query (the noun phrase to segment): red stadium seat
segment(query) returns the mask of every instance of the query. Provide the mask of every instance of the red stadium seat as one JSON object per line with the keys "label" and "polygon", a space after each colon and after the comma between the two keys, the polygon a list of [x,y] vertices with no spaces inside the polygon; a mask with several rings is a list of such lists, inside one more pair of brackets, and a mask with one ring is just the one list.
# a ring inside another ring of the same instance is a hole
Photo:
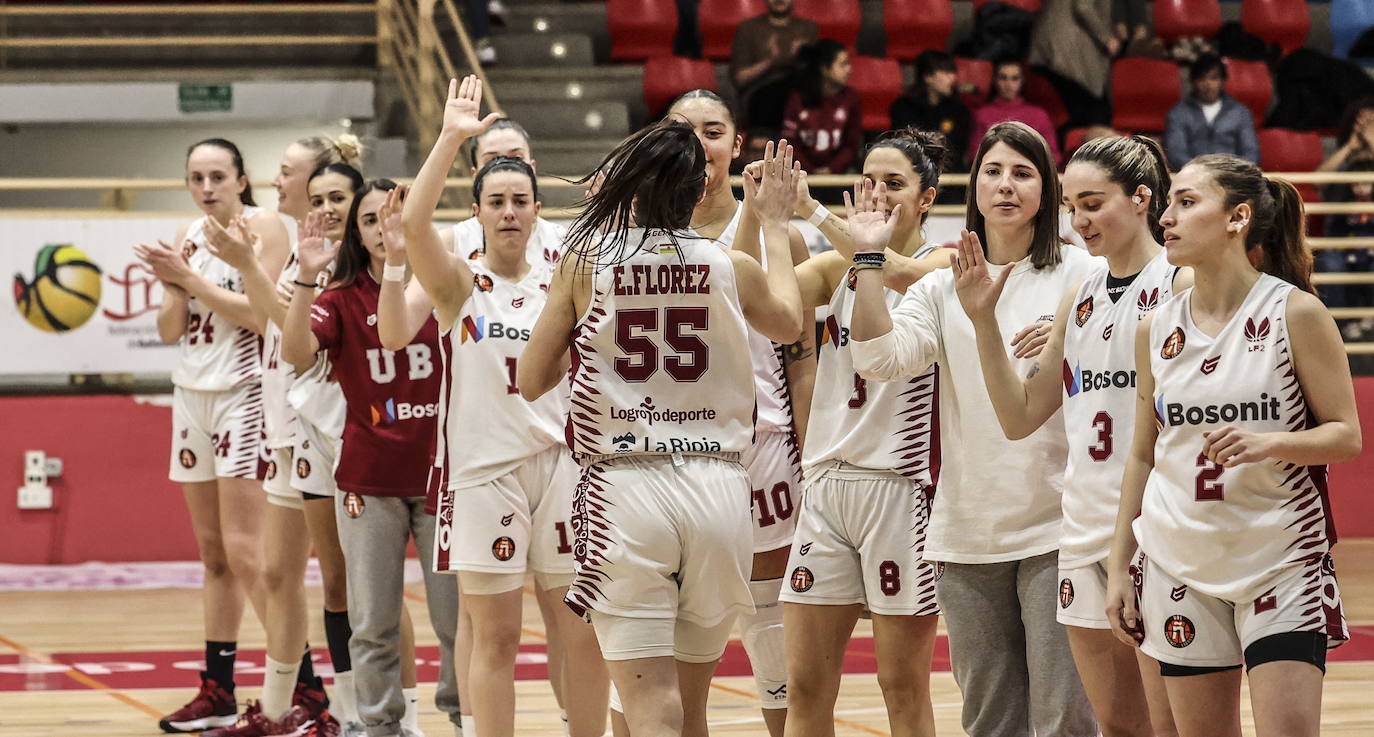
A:
{"label": "red stadium seat", "polygon": [[1142,58],[1125,58],[1115,62],[1112,69],[1111,92],[1114,112],[1113,125],[1115,129],[1151,133],[1163,132],[1167,113],[1181,100],[1182,92],[1178,66],[1173,62]]}
{"label": "red stadium seat", "polygon": [[655,117],[680,94],[698,88],[714,90],[718,87],[713,66],[709,61],[674,57],[655,57],[646,61],[643,72],[643,90],[645,106],[649,115]]}
{"label": "red stadium seat", "polygon": [[891,105],[902,92],[904,85],[901,68],[897,60],[860,56],[852,57],[852,71],[849,84],[861,97],[863,109],[863,127],[865,131],[885,131],[891,128],[890,111]]}
{"label": "red stadium seat", "polygon": [[[1029,12],[1034,13],[1039,11],[1041,6],[1041,0],[1000,0],[1011,6],[1023,9]],[[980,7],[990,0],[973,0],[973,8],[975,17]]]}
{"label": "red stadium seat", "polygon": [[[1259,129],[1257,133],[1261,156],[1260,166],[1266,171],[1275,173],[1314,171],[1325,158],[1320,133],[1274,128]],[[1308,183],[1294,184],[1305,203],[1320,202],[1320,193],[1315,185]],[[1308,234],[1321,234],[1324,229],[1324,218],[1309,216],[1307,220]]]}
{"label": "red stadium seat", "polygon": [[1251,110],[1256,126],[1263,121],[1273,94],[1273,82],[1267,65],[1263,62],[1226,58],[1225,62],[1228,70],[1228,79],[1226,85],[1226,92],[1247,106]]}
{"label": "red stadium seat", "polygon": [[1305,0],[1242,0],[1241,24],[1245,31],[1271,43],[1278,43],[1285,55],[1302,47],[1307,37],[1310,27],[1309,11]]}
{"label": "red stadium seat", "polygon": [[794,6],[795,15],[814,21],[819,26],[819,37],[838,41],[848,48],[853,49],[861,26],[861,14],[858,0],[796,0]]}
{"label": "red stadium seat", "polygon": [[1067,123],[1070,117],[1057,89],[1045,78],[1034,72],[1026,70],[1023,92],[1026,101],[1039,106],[1045,109],[1056,129]]}
{"label": "red stadium seat", "polygon": [[1190,37],[1212,38],[1219,32],[1222,22],[1219,0],[1155,0],[1153,16],[1155,32],[1166,44],[1171,44],[1181,38]]}
{"label": "red stadium seat", "polygon": [[1071,156],[1080,147],[1084,144],[1088,128],[1079,127],[1067,130],[1064,134],[1064,141],[1063,152],[1066,158]]}
{"label": "red stadium seat", "polygon": [[606,9],[609,33],[611,38],[611,57],[613,61],[636,61],[672,53],[673,39],[677,29],[677,12],[674,0],[608,0]]}
{"label": "red stadium seat", "polygon": [[[748,18],[763,14],[766,9],[764,0],[700,0],[699,9],[699,22],[703,39],[703,52],[706,58],[717,61],[729,61],[735,30],[739,23]],[[675,4],[668,2],[675,8],[671,11],[676,18]]]}
{"label": "red stadium seat", "polygon": [[971,110],[981,106],[986,100],[992,79],[993,66],[991,61],[956,57],[957,83],[961,88],[971,84],[977,91],[960,94],[963,101]]}
{"label": "red stadium seat", "polygon": [[953,25],[952,4],[946,0],[886,0],[883,4],[883,23],[886,33],[888,57],[906,61],[914,60],[921,52],[930,49],[944,50]]}

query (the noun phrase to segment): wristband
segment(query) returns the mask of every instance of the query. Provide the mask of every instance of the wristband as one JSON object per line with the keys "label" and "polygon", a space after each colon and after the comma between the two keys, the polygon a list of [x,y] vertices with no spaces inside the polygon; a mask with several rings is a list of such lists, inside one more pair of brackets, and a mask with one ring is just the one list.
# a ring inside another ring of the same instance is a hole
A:
{"label": "wristband", "polygon": [[885,263],[886,259],[884,252],[859,252],[854,254],[853,259],[853,263],[855,267],[878,268],[882,268]]}
{"label": "wristband", "polygon": [[296,279],[292,282],[298,286],[311,289],[318,289],[318,284],[314,282],[307,282]]}
{"label": "wristband", "polygon": [[830,213],[826,207],[818,202],[815,208],[807,220],[811,225],[818,227],[829,217]]}
{"label": "wristband", "polygon": [[406,269],[405,264],[399,265],[385,264],[383,271],[383,281],[401,282],[404,281]]}
{"label": "wristband", "polygon": [[873,269],[880,270],[883,268],[883,264],[879,263],[864,263],[856,262],[851,267],[853,271],[869,270]]}

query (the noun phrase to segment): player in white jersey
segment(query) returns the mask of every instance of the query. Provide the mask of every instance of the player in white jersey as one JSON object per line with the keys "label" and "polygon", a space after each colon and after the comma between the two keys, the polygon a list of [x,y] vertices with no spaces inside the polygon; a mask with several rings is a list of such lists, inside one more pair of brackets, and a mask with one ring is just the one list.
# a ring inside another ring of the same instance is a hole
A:
{"label": "player in white jersey", "polygon": [[[567,351],[572,350],[572,404],[567,430],[570,446],[584,468],[573,511],[578,575],[567,597],[568,605],[591,620],[633,734],[706,734],[705,707],[710,679],[738,612],[753,610],[747,581],[753,551],[747,477],[738,459],[753,437],[754,391],[747,333],[750,324],[775,342],[795,339],[804,325],[788,250],[786,221],[798,170],[785,143],[776,157],[770,144],[756,202],[772,267],[766,274],[754,259],[685,232],[706,185],[705,153],[690,125],[665,121],[628,137],[603,161],[604,179],[572,230],[546,306],[519,366],[518,383],[526,398],[538,398],[564,380]],[[746,200],[755,199],[754,187],[746,186]]]}
{"label": "player in white jersey", "polygon": [[1240,737],[1240,665],[1247,668],[1256,735],[1318,735],[1325,651],[1348,638],[1330,552],[1335,539],[1325,493],[1326,464],[1354,459],[1361,450],[1360,426],[1342,335],[1310,283],[1311,256],[1304,242],[1301,197],[1290,183],[1266,178],[1256,165],[1228,155],[1197,157],[1175,176],[1162,223],[1169,262],[1194,268],[1195,284],[1142,321],[1137,338],[1138,397],[1132,453],[1126,469],[1109,565],[1108,617],[1117,636],[1159,660],[1180,736]]}
{"label": "player in white jersey", "polygon": [[[240,270],[251,306],[266,322],[263,368],[264,411],[269,458],[264,486],[269,502],[264,533],[268,658],[261,702],[248,708],[286,725],[300,720],[286,710],[299,706],[307,719],[331,719],[317,713],[325,706],[346,725],[358,722],[352,683],[345,571],[333,507],[333,462],[342,430],[344,402],[336,384],[327,380],[329,365],[325,357],[300,377],[280,356],[281,326],[299,274],[295,246],[274,284],[254,255],[241,226],[236,223],[227,228],[209,227],[211,250]],[[322,235],[325,218],[337,221],[335,237],[342,236],[342,224],[362,179],[355,167],[361,156],[361,145],[354,136],[344,135],[337,140],[320,137],[303,138],[288,146],[274,184],[278,191],[278,212],[299,220],[298,232]],[[328,703],[310,662],[304,576],[312,545],[318,556],[323,579],[325,632],[335,673],[335,699]],[[307,654],[298,662],[289,657],[303,648]],[[256,721],[258,732],[271,727],[260,720]],[[310,535],[298,534],[303,523]]]}
{"label": "player in white jersey", "polygon": [[983,378],[1004,433],[1011,439],[1026,438],[1061,408],[1069,447],[1062,502],[1063,519],[1058,562],[1058,621],[1066,626],[1075,661],[1105,737],[1145,737],[1175,733],[1157,663],[1116,642],[1105,615],[1107,574],[1105,568],[1133,426],[1135,377],[1134,350],[1137,324],[1179,289],[1191,286],[1191,272],[1171,265],[1158,241],[1158,219],[1170,181],[1165,155],[1156,142],[1146,138],[1103,137],[1077,149],[1063,176],[1064,197],[1073,225],[1092,255],[1105,256],[1106,262],[1063,295],[1043,352],[1021,379],[1007,355],[995,309],[1007,272],[997,282],[990,278],[975,236],[966,235],[960,245],[955,290],[976,331]]}
{"label": "player in white jersey", "polygon": [[[940,270],[914,283],[895,310],[886,307],[880,269],[858,270],[850,339],[855,369],[862,378],[892,380],[918,375],[938,363],[941,445],[939,484],[927,530],[925,559],[945,563],[938,584],[940,604],[948,628],[952,667],[963,695],[963,729],[973,737],[1007,734],[1097,735],[1096,724],[1075,669],[1063,627],[1055,621],[1062,473],[1067,447],[1062,423],[1055,419],[1024,440],[1011,442],[1001,433],[982,378],[974,327],[957,303],[953,271]],[[1080,249],[1059,243],[1057,232],[1060,188],[1047,144],[1033,129],[1015,121],[992,126],[979,144],[967,208],[969,229],[979,234],[988,261],[1012,272],[997,308],[1004,330],[1000,339],[1010,342],[1008,323],[1025,324],[1053,314],[1062,294],[1084,277],[1098,262]],[[856,265],[883,264],[883,253],[856,249]]]}
{"label": "player in white jersey", "polygon": [[207,665],[197,697],[159,722],[164,731],[191,731],[232,724],[235,719],[233,661],[245,595],[262,618],[263,600],[258,536],[262,517],[260,452],[262,435],[261,336],[263,325],[247,303],[239,273],[208,250],[205,229],[209,218],[223,225],[241,216],[256,239],[263,264],[275,274],[284,262],[288,248],[286,230],[275,214],[255,207],[239,149],[228,140],[210,139],[192,145],[187,154],[186,186],[205,215],[181,228],[172,244],[138,245],[135,252],[163,283],[165,296],[157,320],[163,341],[180,343],[178,363],[173,372],[174,396],[170,479],[181,482],[205,568],[205,618]]}
{"label": "player in white jersey", "polygon": [[559,634],[561,672],[550,673],[566,700],[569,733],[575,737],[599,737],[605,730],[608,677],[600,659],[594,632],[560,603],[572,579],[571,509],[577,471],[561,435],[568,408],[566,393],[527,403],[519,394],[515,377],[523,350],[547,297],[553,267],[543,259],[527,255],[540,208],[534,170],[521,159],[500,156],[487,162],[474,178],[474,220],[482,225],[484,250],[473,260],[447,251],[434,229],[431,216],[442,195],[445,177],[463,143],[493,122],[479,118],[481,85],[469,77],[460,95],[456,79],[452,82],[442,130],[408,197],[403,215],[408,258],[438,320],[446,371],[431,487],[438,493],[434,570],[457,573],[473,637],[467,689],[479,733],[499,737],[514,735],[514,666],[521,633],[522,588],[527,569],[534,574],[536,596],[546,600],[547,628]]}

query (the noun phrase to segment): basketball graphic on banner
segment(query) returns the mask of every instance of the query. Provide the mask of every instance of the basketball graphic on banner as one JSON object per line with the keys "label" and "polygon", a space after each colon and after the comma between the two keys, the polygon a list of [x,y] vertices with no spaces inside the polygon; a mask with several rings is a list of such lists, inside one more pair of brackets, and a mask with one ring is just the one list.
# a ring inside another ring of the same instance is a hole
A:
{"label": "basketball graphic on banner", "polygon": [[21,273],[14,276],[14,296],[18,312],[33,326],[48,332],[65,332],[82,326],[89,320],[99,306],[101,294],[101,271],[82,251],[69,244],[50,244],[42,247],[36,255],[32,280],[26,280]]}

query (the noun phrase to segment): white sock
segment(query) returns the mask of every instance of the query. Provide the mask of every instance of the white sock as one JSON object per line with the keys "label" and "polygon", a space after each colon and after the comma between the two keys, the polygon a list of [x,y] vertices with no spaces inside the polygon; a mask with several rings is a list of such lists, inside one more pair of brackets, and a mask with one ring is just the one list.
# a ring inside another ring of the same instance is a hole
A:
{"label": "white sock", "polygon": [[274,720],[280,717],[290,706],[297,680],[300,664],[299,659],[289,663],[276,661],[269,656],[266,660],[266,667],[260,704],[263,714]]}
{"label": "white sock", "polygon": [[460,716],[460,720],[464,737],[477,737],[477,732],[475,725],[475,717],[470,714],[465,714]]}
{"label": "white sock", "polygon": [[357,709],[357,699],[353,673],[350,671],[340,673],[336,673],[334,677],[334,691],[331,706],[331,710],[342,724],[352,723],[360,723],[360,719]]}
{"label": "white sock", "polygon": [[414,730],[418,729],[418,688],[402,688],[403,693],[406,706],[405,714],[401,722],[404,727]]}

